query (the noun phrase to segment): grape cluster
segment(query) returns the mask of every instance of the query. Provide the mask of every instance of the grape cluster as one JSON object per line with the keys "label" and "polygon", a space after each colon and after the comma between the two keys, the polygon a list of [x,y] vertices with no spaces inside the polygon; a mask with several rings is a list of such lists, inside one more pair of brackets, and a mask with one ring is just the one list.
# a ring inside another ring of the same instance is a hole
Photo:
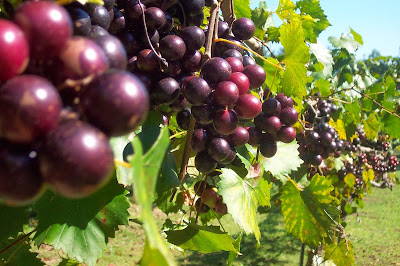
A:
{"label": "grape cluster", "polygon": [[371,166],[373,170],[379,173],[393,172],[396,171],[397,167],[399,164],[398,160],[396,156],[386,156],[389,158],[384,158],[380,156],[376,155],[372,153],[368,157],[368,162],[370,166]]}
{"label": "grape cluster", "polygon": [[292,98],[287,98],[282,92],[273,97],[272,96],[267,88],[264,93],[267,99],[262,103],[262,111],[254,120],[254,127],[249,128],[250,137],[248,142],[253,146],[259,146],[260,153],[265,157],[269,158],[274,156],[277,151],[277,146],[276,142],[279,141],[286,143],[292,142],[295,138],[296,132],[292,125],[298,121],[298,113],[293,107],[294,102]]}
{"label": "grape cluster", "polygon": [[28,1],[20,5],[11,16],[12,20],[0,19],[0,145],[0,198],[11,204],[25,204],[38,196],[46,184],[57,192],[66,197],[79,198],[93,193],[106,183],[114,167],[113,154],[109,141],[110,137],[124,135],[137,128],[145,118],[149,109],[149,95],[142,81],[135,75],[125,70],[127,66],[127,57],[125,47],[118,39],[107,32],[113,20],[114,12],[114,0],[108,0],[104,6],[92,4],[85,5],[73,4],[65,8],[52,2],[44,1]]}
{"label": "grape cluster", "polygon": [[222,196],[218,195],[215,188],[211,186],[205,181],[198,181],[194,186],[195,194],[199,197],[196,201],[194,206],[198,213],[207,213],[211,208],[217,213],[221,215],[227,214],[227,205],[223,201]]}
{"label": "grape cluster", "polygon": [[319,166],[325,158],[326,159],[332,155],[337,158],[341,156],[342,151],[345,145],[344,141],[338,138],[336,130],[327,123],[330,119],[330,113],[337,111],[337,106],[326,100],[319,98],[315,104],[309,104],[304,114],[306,123],[305,126],[305,130],[297,134],[297,138],[299,142],[299,148],[300,156],[305,163],[315,166]]}

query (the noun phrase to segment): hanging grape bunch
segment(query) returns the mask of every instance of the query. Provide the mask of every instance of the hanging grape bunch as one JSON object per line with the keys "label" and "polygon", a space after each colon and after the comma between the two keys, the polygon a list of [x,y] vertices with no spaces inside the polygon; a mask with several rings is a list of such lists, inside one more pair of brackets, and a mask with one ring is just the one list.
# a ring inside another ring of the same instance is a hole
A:
{"label": "hanging grape bunch", "polygon": [[127,63],[126,51],[122,43],[107,32],[113,15],[114,1],[105,1],[105,6],[90,4],[83,6],[75,3],[65,8],[51,2],[25,2],[16,9],[11,20],[0,19],[0,101],[2,108],[0,115],[0,198],[8,204],[25,204],[38,197],[46,185],[65,197],[78,198],[84,197],[96,191],[108,181],[114,168],[113,154],[109,141],[110,137],[124,135],[136,129],[146,117],[149,107],[149,95],[143,83],[137,76],[125,71]]}
{"label": "hanging grape bunch", "polygon": [[[323,160],[331,156],[333,156],[337,158],[341,156],[345,144],[344,141],[339,138],[335,129],[329,125],[330,113],[337,111],[337,106],[332,103],[330,99],[326,100],[320,98],[319,94],[316,93],[314,102],[310,102],[306,109],[304,116],[305,120],[305,129],[297,134],[297,139],[300,145],[299,150],[301,157],[306,164],[310,164],[314,166],[319,166]],[[356,146],[353,150],[356,151]]]}

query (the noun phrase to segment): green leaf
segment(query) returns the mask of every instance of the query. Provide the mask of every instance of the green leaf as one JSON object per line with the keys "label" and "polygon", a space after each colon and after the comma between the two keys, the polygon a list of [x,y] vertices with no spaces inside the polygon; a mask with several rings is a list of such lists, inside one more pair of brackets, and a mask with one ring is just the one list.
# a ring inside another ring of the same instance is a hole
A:
{"label": "green leaf", "polygon": [[276,155],[271,158],[264,158],[260,161],[263,165],[265,170],[270,172],[275,177],[281,179],[282,182],[286,182],[287,179],[285,177],[286,174],[290,174],[291,172],[296,170],[300,167],[303,162],[299,156],[298,148],[299,146],[295,140],[291,143],[287,143],[277,142],[277,151]]}
{"label": "green leaf", "polygon": [[288,19],[294,12],[295,5],[294,4],[291,0],[280,0],[279,3],[278,7],[275,13],[282,19]]}
{"label": "green leaf", "polygon": [[310,55],[308,46],[304,42],[303,32],[300,20],[292,19],[290,23],[283,24],[280,29],[280,40],[285,50],[285,57],[283,61],[286,66],[285,72],[283,75],[281,84],[283,93],[288,96],[295,96],[301,99],[307,94],[306,85],[307,79],[305,63],[308,63]]}
{"label": "green leaf", "polygon": [[73,258],[88,265],[94,265],[104,249],[109,238],[115,237],[115,231],[118,230],[118,225],[127,225],[129,214],[128,209],[130,204],[126,197],[127,192],[117,182],[114,175],[111,180],[107,185],[91,196],[81,199],[67,199],[48,191],[36,202],[34,206],[38,213],[38,225],[35,240],[38,245],[45,243],[51,245],[56,249],[61,249],[67,254],[69,258]]}
{"label": "green leaf", "polygon": [[380,122],[375,114],[371,113],[367,119],[363,121],[364,127],[364,131],[368,139],[375,139],[379,130],[380,130],[381,122]]}
{"label": "green leaf", "polygon": [[322,97],[325,97],[330,95],[331,93],[330,89],[331,83],[327,80],[321,79],[315,82],[315,86],[320,93]]}
{"label": "green leaf", "polygon": [[387,133],[392,137],[395,138],[400,139],[400,118],[390,114],[386,114],[387,118],[384,121],[384,128]]}
{"label": "green leaf", "polygon": [[341,34],[343,35],[339,38],[331,36],[328,39],[334,47],[347,49],[346,50],[350,53],[354,53],[361,45],[360,43],[354,40],[347,35],[345,34]]}
{"label": "green leaf", "polygon": [[[272,92],[277,92],[280,87],[279,85],[281,81],[281,75],[283,71],[269,64],[262,60],[262,64],[264,69],[266,73],[266,78],[265,83]],[[268,57],[267,60],[275,64],[279,64],[279,62],[276,58]]]}
{"label": "green leaf", "polygon": [[347,112],[348,112],[354,115],[355,121],[357,124],[360,120],[361,107],[357,98],[355,98],[351,104],[345,104],[344,106]]}
{"label": "green leaf", "polygon": [[149,148],[147,153],[143,155],[143,148],[139,138],[135,137],[132,142],[135,152],[131,159],[133,184],[135,194],[137,202],[141,209],[141,219],[143,222],[143,226],[147,236],[143,256],[141,262],[142,265],[176,265],[174,259],[170,253],[163,238],[160,234],[159,230],[152,214],[152,204],[158,176],[161,165],[167,149],[170,143],[169,138],[169,132],[168,127],[163,126],[159,136],[152,146]]}
{"label": "green leaf", "polygon": [[166,232],[167,236],[167,240],[171,243],[183,249],[197,251],[204,254],[221,251],[231,251],[237,254],[238,252],[233,245],[234,241],[226,232],[222,232],[218,226],[201,226],[191,223],[183,230],[168,231]]}
{"label": "green leaf", "polygon": [[280,32],[280,28],[273,26],[267,28],[268,41],[277,42],[279,42]]}
{"label": "green leaf", "polygon": [[245,17],[247,18],[251,18],[251,15],[250,0],[235,0],[234,2],[233,0],[234,8],[234,12],[237,18]]}
{"label": "green leaf", "polygon": [[223,202],[227,205],[228,213],[231,214],[235,222],[244,230],[246,234],[253,233],[259,243],[260,233],[256,218],[257,209],[259,205],[265,206],[269,206],[270,196],[269,192],[271,185],[261,177],[263,171],[258,167],[246,166],[248,173],[246,177],[242,179],[233,169],[222,168],[222,173],[220,176],[221,180],[218,184],[219,189],[217,193],[223,197]]}
{"label": "green leaf", "polygon": [[335,264],[337,266],[350,266],[355,264],[355,260],[353,250],[353,246],[351,242],[347,240],[342,240],[341,242],[336,245],[334,244],[328,244],[324,245],[324,251],[325,253],[324,258],[327,260],[332,260]]}
{"label": "green leaf", "polygon": [[320,6],[320,1],[318,0],[301,0],[303,1],[298,1],[296,4],[296,8],[300,9],[300,13],[304,13],[309,15],[316,20],[312,27],[313,33],[310,37],[313,37],[309,39],[314,42],[321,32],[331,25],[329,21],[328,21],[323,9]]}
{"label": "green leaf", "polygon": [[329,180],[322,176],[315,174],[308,186],[301,191],[295,186],[293,182],[287,182],[283,189],[282,194],[280,198],[282,202],[282,212],[287,231],[292,234],[306,244],[315,249],[322,242],[324,238],[333,234],[332,227],[336,224],[335,219],[337,219],[340,211],[335,207],[339,202],[336,198],[330,195],[331,191],[334,189]]}
{"label": "green leaf", "polygon": [[321,44],[322,43],[316,42],[318,43],[311,43],[310,46],[310,50],[315,56],[319,62],[323,64],[324,68],[320,71],[312,73],[312,77],[315,79],[326,79],[332,77],[333,65],[334,63],[332,55],[332,52]]}
{"label": "green leaf", "polygon": [[361,35],[360,35],[356,32],[350,27],[350,32],[353,36],[354,40],[362,45],[363,45],[363,40]]}
{"label": "green leaf", "polygon": [[[121,161],[124,161],[124,150],[128,144],[129,145],[130,145],[130,141],[133,139],[134,135],[133,133],[127,135],[119,137],[115,137],[111,138],[110,143],[113,149],[114,157],[114,159]],[[116,165],[116,174],[118,182],[119,183],[123,185],[128,186],[132,184],[132,180],[130,178],[130,173],[131,169],[120,165]]]}
{"label": "green leaf", "polygon": [[272,13],[270,9],[268,8],[267,7],[264,1],[260,1],[259,7],[256,8],[251,11],[251,19],[254,23],[255,25],[255,31],[254,36],[258,37],[259,39],[264,40],[267,28],[272,25],[273,25]]}
{"label": "green leaf", "polygon": [[29,242],[29,238],[25,239],[25,241],[21,241],[17,242],[16,241],[23,238],[25,234],[22,233],[13,235],[10,239],[5,239],[0,242],[0,250],[6,247],[10,247],[8,249],[0,254],[0,264],[3,265],[3,264],[11,266],[29,265],[30,266],[38,266],[45,265],[37,257],[37,253],[31,252],[31,246]]}
{"label": "green leaf", "polygon": [[234,242],[233,244],[237,252],[230,251],[229,254],[228,260],[227,262],[229,266],[231,266],[233,262],[237,257],[238,256],[238,252],[240,252],[240,248],[243,234],[242,235],[242,231]]}
{"label": "green leaf", "polygon": [[[5,240],[6,240],[11,236],[15,236],[19,232],[23,231],[23,225],[28,223],[29,207],[11,207],[3,205],[0,205],[0,212],[1,216],[0,223],[0,243]],[[0,250],[4,247],[0,246]]]}

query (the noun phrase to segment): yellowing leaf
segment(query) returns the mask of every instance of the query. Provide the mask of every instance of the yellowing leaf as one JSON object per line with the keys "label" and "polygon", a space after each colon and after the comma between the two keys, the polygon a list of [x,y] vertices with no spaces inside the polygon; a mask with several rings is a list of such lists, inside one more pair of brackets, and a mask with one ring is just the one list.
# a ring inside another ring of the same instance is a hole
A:
{"label": "yellowing leaf", "polygon": [[286,68],[281,81],[282,91],[288,96],[295,96],[301,99],[307,94],[306,86],[307,78],[305,65],[309,60],[310,55],[308,46],[304,42],[303,30],[299,19],[293,19],[288,23],[284,23],[280,29],[280,36],[279,38],[285,50],[285,56],[283,61],[285,64]]}
{"label": "yellowing leaf", "polygon": [[353,250],[353,246],[351,242],[349,241],[342,240],[341,242],[336,245],[334,244],[328,244],[324,245],[325,259],[328,260],[332,260],[335,264],[337,266],[350,266],[355,264],[355,260]]}
{"label": "yellowing leaf", "polygon": [[338,134],[340,139],[346,140],[347,139],[345,127],[344,123],[341,119],[337,119],[336,124],[335,121],[331,119],[329,122],[329,125],[335,128]]}
{"label": "yellowing leaf", "polygon": [[288,19],[294,12],[295,5],[294,4],[291,0],[280,0],[279,3],[279,5],[275,13],[282,19]]}
{"label": "yellowing leaf", "polygon": [[363,121],[364,127],[364,131],[368,139],[374,139],[377,135],[377,134],[380,129],[381,122],[378,120],[375,114],[371,113],[367,119]]}
{"label": "yellowing leaf", "polygon": [[282,205],[282,211],[286,228],[288,232],[292,234],[306,244],[313,248],[317,247],[322,242],[325,237],[334,235],[333,227],[335,226],[335,219],[338,219],[339,211],[335,206],[340,202],[329,193],[334,189],[328,179],[323,176],[316,174],[312,179],[309,185],[301,191],[291,182],[287,182],[283,189],[281,197]]}
{"label": "yellowing leaf", "polygon": [[375,180],[374,179],[374,171],[371,169],[367,170],[369,171],[364,171],[363,174],[363,180],[366,182]]}
{"label": "yellowing leaf", "polygon": [[352,187],[355,185],[355,176],[351,173],[349,173],[345,176],[344,181],[348,186],[349,187],[351,188]]}

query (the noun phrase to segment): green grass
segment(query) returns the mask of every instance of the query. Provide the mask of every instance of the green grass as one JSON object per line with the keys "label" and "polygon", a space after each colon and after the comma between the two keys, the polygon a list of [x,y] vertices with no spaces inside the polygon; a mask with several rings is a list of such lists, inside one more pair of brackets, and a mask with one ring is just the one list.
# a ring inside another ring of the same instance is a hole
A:
{"label": "green grass", "polygon": [[381,189],[375,188],[370,195],[367,195],[364,201],[366,206],[362,209],[359,209],[358,215],[351,215],[347,220],[346,232],[353,243],[356,260],[356,265],[400,265],[400,186],[396,185],[392,192],[388,189]]}
{"label": "green grass", "polygon": [[[349,239],[353,242],[356,259],[356,265],[400,265],[400,186],[396,185],[393,191],[386,189],[373,189],[372,194],[365,196],[365,208],[359,210],[358,216],[353,214],[347,218],[346,232]],[[238,257],[233,265],[298,265],[301,242],[286,233],[279,207],[273,207],[270,212],[258,215],[258,219],[261,233],[261,246],[257,251],[256,242],[253,235],[244,236],[241,245],[241,251],[243,255]],[[129,226],[122,226],[120,231],[116,232],[116,238],[111,240],[103,256],[97,263],[101,266],[115,266],[134,265],[139,262],[144,248],[145,235],[141,226],[131,222]],[[178,251],[172,251],[180,265],[225,265],[228,254],[224,252],[206,255],[195,252],[187,252],[183,254]],[[55,251],[50,246],[41,248],[43,261],[48,265],[57,265],[61,260]],[[226,230],[235,236],[239,233],[239,229],[229,217],[223,217],[222,222]],[[161,212],[155,209],[154,214],[160,228],[167,216]],[[132,212],[136,211],[133,205]]]}

